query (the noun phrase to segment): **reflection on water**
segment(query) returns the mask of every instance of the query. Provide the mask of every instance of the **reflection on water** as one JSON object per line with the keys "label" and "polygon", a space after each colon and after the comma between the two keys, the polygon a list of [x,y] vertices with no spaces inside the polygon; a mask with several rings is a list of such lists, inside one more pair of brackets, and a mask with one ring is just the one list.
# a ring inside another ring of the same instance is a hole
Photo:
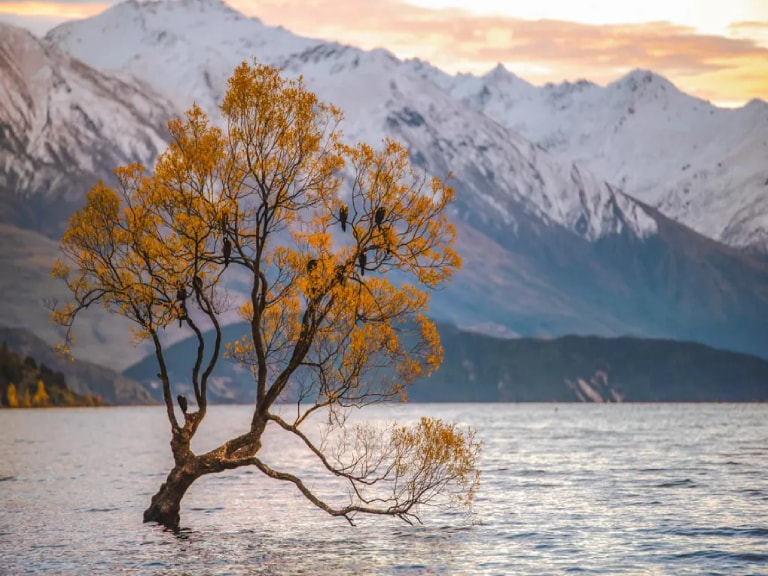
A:
{"label": "reflection on water", "polygon": [[[0,412],[0,574],[52,573],[243,574],[529,574],[583,572],[610,574],[755,574],[768,572],[768,405],[560,405],[469,405],[380,406],[367,411],[368,418],[410,420],[424,413],[473,425],[484,445],[482,482],[473,517],[435,509],[424,510],[425,525],[412,527],[390,518],[360,518],[357,528],[314,509],[291,487],[265,478],[251,469],[204,478],[193,486],[183,504],[182,525],[188,527],[177,536],[141,523],[142,511],[170,468],[169,437],[162,408],[73,409]],[[308,476],[309,485],[329,494],[335,488],[313,469],[310,456],[274,433],[265,460]],[[205,450],[248,424],[248,407],[214,407],[199,435],[209,438],[196,449]]]}

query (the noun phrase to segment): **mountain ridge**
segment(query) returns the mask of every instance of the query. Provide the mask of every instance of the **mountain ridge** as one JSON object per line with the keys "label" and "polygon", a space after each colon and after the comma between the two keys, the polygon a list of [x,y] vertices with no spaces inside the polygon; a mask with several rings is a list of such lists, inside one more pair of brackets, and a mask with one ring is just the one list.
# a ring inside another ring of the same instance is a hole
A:
{"label": "mountain ridge", "polygon": [[410,60],[409,64],[414,71],[445,89],[456,98],[507,127],[517,131],[562,159],[582,164],[631,195],[700,233],[733,246],[768,254],[768,167],[765,162],[768,151],[768,103],[755,98],[739,109],[723,109],[684,93],[665,77],[648,70],[636,69],[604,87],[585,81],[534,86],[503,68],[497,68],[482,76],[447,74],[420,60]]}
{"label": "mountain ridge", "polygon": [[[110,181],[114,167],[134,161],[150,162],[167,142],[166,122],[172,115],[168,102],[147,85],[98,71],[42,42],[24,30],[0,22],[0,86],[5,94],[0,103],[0,222],[35,229],[56,238],[62,233],[66,216],[83,202],[85,191],[100,177]],[[30,196],[45,194],[45,202],[29,203]]]}
{"label": "mountain ridge", "polygon": [[[414,383],[408,390],[408,398],[413,401],[436,402],[666,402],[768,401],[768,361],[748,355],[719,350],[697,343],[653,339],[565,336],[553,339],[499,338],[465,331],[441,322],[438,326],[444,351],[444,362],[432,377]],[[214,369],[210,393],[214,403],[253,403],[255,393],[252,374],[231,362],[223,361]],[[191,388],[187,381],[189,368],[184,361],[197,346],[196,340],[190,338],[165,349],[165,360],[175,392],[191,394]],[[156,377],[156,359],[151,355],[123,372],[128,376],[141,382],[157,396],[160,390]],[[235,340],[248,332],[248,324],[236,324],[225,327],[224,340]],[[288,394],[282,401],[290,402],[294,399]],[[212,333],[206,333],[206,340],[212,341]]]}
{"label": "mountain ridge", "polygon": [[466,263],[449,289],[435,294],[431,306],[436,317],[468,326],[492,320],[522,335],[552,335],[572,332],[611,335],[624,334],[689,338],[760,354],[768,351],[768,326],[759,319],[768,317],[768,272],[764,262],[721,247],[675,223],[572,162],[564,161],[460,102],[436,85],[411,71],[409,66],[383,50],[366,51],[298,37],[228,11],[222,14],[206,4],[161,2],[145,5],[137,3],[118,5],[95,18],[62,26],[49,33],[48,42],[73,51],[84,50],[119,67],[108,74],[140,76],[143,82],[175,87],[175,108],[199,96],[211,103],[222,94],[232,68],[255,53],[263,60],[283,67],[289,76],[304,75],[309,88],[346,110],[346,135],[374,142],[387,135],[406,142],[415,166],[442,177],[453,170],[457,199],[450,212],[459,234],[458,248]]}

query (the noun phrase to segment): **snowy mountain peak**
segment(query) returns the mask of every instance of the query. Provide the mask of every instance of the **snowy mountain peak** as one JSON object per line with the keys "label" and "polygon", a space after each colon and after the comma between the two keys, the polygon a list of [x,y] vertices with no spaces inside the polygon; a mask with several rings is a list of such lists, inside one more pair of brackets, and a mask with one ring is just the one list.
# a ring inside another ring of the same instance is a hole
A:
{"label": "snowy mountain peak", "polygon": [[[49,32],[45,40],[97,68],[129,74],[147,81],[186,107],[194,101],[207,110],[216,111],[226,87],[226,81],[237,65],[256,56],[261,62],[281,66],[287,55],[299,53],[321,42],[297,37],[284,29],[265,26],[258,18],[246,18],[219,0],[163,0],[144,3],[128,0],[90,19],[64,23]],[[165,68],[162,75],[154,76],[151,71],[157,67]]]}
{"label": "snowy mountain peak", "polygon": [[[477,80],[483,80],[487,85],[496,87],[499,89],[514,89],[525,90],[532,85],[512,72],[507,69],[503,64],[499,63],[498,65]],[[464,76],[465,80],[472,77]]]}
{"label": "snowy mountain peak", "polygon": [[185,12],[196,11],[202,13],[217,13],[225,15],[234,15],[240,17],[244,17],[240,13],[222,0],[126,0],[115,5],[110,9],[142,11],[146,10],[153,11],[166,9],[167,10],[180,10]]}
{"label": "snowy mountain peak", "polygon": [[[96,177],[109,178],[115,166],[132,162],[150,163],[167,143],[165,124],[172,114],[172,105],[146,85],[97,71],[49,46],[25,31],[6,25],[0,25],[0,199],[15,203],[39,194],[47,199],[44,205],[31,207],[27,223],[46,221],[46,210],[52,210],[54,219],[62,215],[57,202],[81,203],[86,188]],[[7,214],[0,210],[0,222],[14,213]]]}
{"label": "snowy mountain peak", "polygon": [[636,69],[605,87],[585,81],[548,84],[540,88],[521,82],[503,87],[490,79],[504,75],[497,73],[478,77],[464,74],[452,76],[422,64],[411,68],[419,75],[437,84],[455,98],[521,135],[563,160],[575,162],[645,203],[702,234],[731,245],[768,253],[768,104],[756,99],[739,109],[723,109],[684,93],[665,77],[648,70]]}
{"label": "snowy mountain peak", "polygon": [[761,113],[767,112],[765,111],[768,110],[768,103],[764,100],[757,98],[753,98],[742,108],[746,111],[748,111],[751,113],[754,111]]}
{"label": "snowy mountain peak", "polygon": [[565,81],[561,83],[547,83],[542,89],[538,89],[534,87],[529,92],[530,98],[539,98],[538,93],[542,90],[548,100],[560,102],[565,100],[565,104],[560,104],[561,106],[570,104],[572,100],[582,97],[584,93],[591,92],[600,89],[597,85],[587,80],[581,79],[574,82]]}
{"label": "snowy mountain peak", "polygon": [[[655,232],[655,222],[641,208],[586,171],[572,171],[570,162],[557,161],[513,132],[458,102],[440,84],[441,78],[450,77],[420,61],[401,62],[385,49],[366,51],[338,44],[298,37],[282,29],[269,27],[254,19],[232,20],[229,11],[204,15],[198,7],[218,0],[166,0],[149,4],[133,4],[131,10],[142,13],[140,17],[114,19],[108,12],[90,19],[63,24],[49,33],[47,40],[91,64],[130,73],[172,96],[178,108],[190,106],[192,99],[215,116],[230,74],[240,62],[256,57],[259,61],[282,67],[289,76],[303,76],[309,88],[325,100],[337,104],[345,112],[344,133],[348,139],[378,143],[385,137],[394,137],[406,143],[416,164],[439,177],[453,171],[466,208],[497,229],[516,228],[521,221],[531,218],[548,226],[561,227],[591,242],[605,235],[628,232],[642,238]],[[485,77],[462,76],[459,80],[469,93],[478,85],[485,86],[487,99],[498,93],[522,97],[535,88],[500,66]]]}
{"label": "snowy mountain peak", "polygon": [[496,79],[496,80],[504,78],[508,76],[516,76],[509,71],[508,71],[504,64],[499,62],[496,66],[485,74],[484,77],[490,79]]}
{"label": "snowy mountain peak", "polygon": [[674,84],[664,77],[649,70],[640,69],[636,69],[608,85],[607,89],[620,91],[627,95],[633,96],[631,97],[661,95],[683,95]]}

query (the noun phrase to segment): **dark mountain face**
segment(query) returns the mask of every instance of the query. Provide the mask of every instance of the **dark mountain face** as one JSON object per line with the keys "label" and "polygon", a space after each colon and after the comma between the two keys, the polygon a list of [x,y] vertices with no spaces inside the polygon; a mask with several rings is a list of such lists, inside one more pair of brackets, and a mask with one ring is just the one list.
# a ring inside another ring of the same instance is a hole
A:
{"label": "dark mountain face", "polygon": [[699,235],[648,208],[657,223],[658,232],[643,239],[626,230],[590,242],[560,227],[546,226],[532,219],[518,218],[514,230],[482,220],[475,212],[464,210],[459,197],[458,247],[465,264],[447,290],[433,294],[432,314],[467,327],[483,321],[502,325],[522,336],[553,336],[564,334],[624,335],[688,340],[768,358],[768,266],[765,259],[733,249]]}
{"label": "dark mountain face", "polygon": [[[251,403],[255,401],[255,387],[252,374],[246,369],[238,364],[220,357],[208,385],[208,398],[211,403]],[[164,350],[164,358],[174,394],[184,394],[190,399],[194,398],[194,391],[191,382],[191,366],[188,361],[196,356],[198,342],[194,336],[175,343]],[[157,401],[162,400],[162,390],[158,377],[158,364],[155,354],[151,353],[139,362],[124,371],[126,377],[141,382]],[[248,324],[238,323],[223,327],[222,343],[237,341],[248,332]],[[206,343],[206,354],[204,362],[210,358],[215,337],[213,332],[208,332],[204,335]]]}
{"label": "dark mountain face", "polygon": [[[443,402],[494,402],[498,401],[573,402],[768,402],[768,361],[747,355],[714,349],[697,343],[629,338],[566,337],[553,340],[531,339],[502,339],[460,330],[451,325],[439,325],[445,360],[441,368],[429,379],[415,383],[407,393],[412,401]],[[214,372],[211,401],[218,403],[253,403],[255,394],[252,374],[234,363],[222,360]],[[191,395],[189,358],[194,354],[197,343],[190,338],[167,348],[165,357],[174,391]],[[155,357],[151,355],[127,370],[125,376],[142,382],[159,399],[161,393],[156,381],[157,365]],[[248,332],[246,323],[226,326],[224,340],[235,340]],[[212,343],[212,333],[205,337]]]}
{"label": "dark mountain face", "polygon": [[615,402],[765,402],[768,398],[768,362],[752,356],[709,348],[698,343],[630,338],[565,337],[552,340],[526,339],[499,340],[479,334],[471,334],[443,325],[440,330],[445,356],[444,364],[432,378],[414,385],[408,396],[415,401]]}

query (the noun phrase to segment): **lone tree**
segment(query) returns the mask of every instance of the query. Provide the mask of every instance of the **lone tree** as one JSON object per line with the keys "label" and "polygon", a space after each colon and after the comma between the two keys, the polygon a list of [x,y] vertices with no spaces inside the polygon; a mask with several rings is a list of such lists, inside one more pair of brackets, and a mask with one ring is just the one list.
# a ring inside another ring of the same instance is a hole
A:
{"label": "lone tree", "polygon": [[[66,280],[75,300],[52,312],[54,320],[67,328],[64,349],[70,349],[72,325],[80,312],[97,303],[135,323],[135,337],[152,341],[158,363],[175,464],[143,515],[145,519],[177,530],[180,519],[180,503],[189,486],[200,476],[251,465],[270,477],[293,484],[308,500],[328,513],[352,521],[358,513],[392,515],[413,523],[421,505],[440,495],[469,505],[477,487],[479,447],[471,433],[436,419],[423,418],[416,426],[353,426],[344,419],[349,409],[383,401],[404,399],[407,385],[437,369],[443,357],[435,325],[426,317],[428,291],[447,282],[461,263],[452,247],[455,233],[444,212],[454,192],[438,179],[419,175],[410,168],[406,149],[389,139],[379,151],[366,144],[346,145],[340,139],[341,112],[306,89],[301,80],[285,80],[275,68],[244,63],[234,72],[221,108],[225,129],[214,126],[197,106],[168,124],[172,141],[149,174],[138,164],[116,169],[117,189],[99,183],[88,193],[86,206],[72,217],[61,244],[67,259],[56,264],[52,275]],[[207,453],[195,454],[189,445],[207,411],[207,387],[216,363],[225,355],[249,368],[255,380],[255,404],[249,429]],[[270,467],[258,456],[268,424],[297,437],[330,475],[348,484],[348,500],[339,506],[322,500],[296,475]],[[176,323],[187,325],[197,338],[197,353],[188,361],[196,411],[180,396],[181,420],[177,414],[164,356],[162,331],[178,329]],[[251,332],[238,342],[222,343],[221,314],[237,305]],[[240,301],[224,289],[222,278],[238,272],[247,277],[251,291]],[[318,442],[306,431],[307,423],[320,417],[327,428]],[[298,401],[289,418],[275,405],[288,398]],[[216,341],[207,344],[202,331],[213,330]]]}

